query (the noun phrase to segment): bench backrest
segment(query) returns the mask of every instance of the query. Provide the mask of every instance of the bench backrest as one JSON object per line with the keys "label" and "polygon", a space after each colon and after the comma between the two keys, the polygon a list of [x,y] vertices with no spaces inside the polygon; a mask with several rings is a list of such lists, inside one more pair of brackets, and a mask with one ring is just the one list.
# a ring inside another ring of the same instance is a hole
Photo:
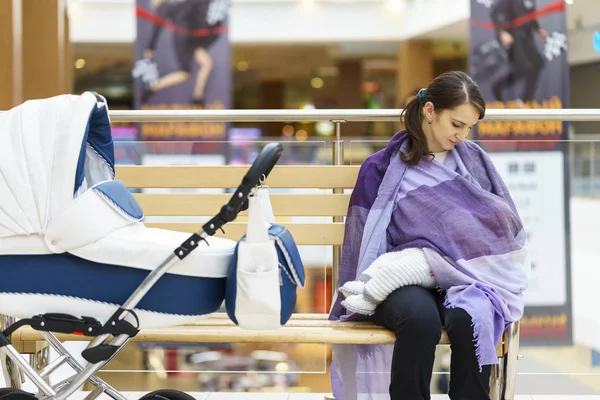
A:
{"label": "bench backrest", "polygon": [[[305,165],[303,166],[276,166],[265,183],[273,190],[270,196],[276,220],[288,227],[298,245],[342,245],[344,230],[343,222],[333,222],[324,218],[318,218],[316,222],[289,222],[291,217],[342,217],[346,215],[350,195],[339,189],[353,189],[360,166]],[[121,180],[131,189],[236,189],[244,176],[249,166],[124,166],[117,166],[116,178]],[[231,193],[146,193],[142,192],[135,195],[149,221],[154,217],[194,217],[213,217],[231,197]],[[146,222],[147,226],[192,233],[199,230],[202,224],[198,222]],[[220,232],[216,235],[238,240],[245,233],[246,225],[244,221],[247,213],[243,212],[234,223],[226,224],[224,235]],[[302,193],[285,193],[286,189],[317,189]]]}

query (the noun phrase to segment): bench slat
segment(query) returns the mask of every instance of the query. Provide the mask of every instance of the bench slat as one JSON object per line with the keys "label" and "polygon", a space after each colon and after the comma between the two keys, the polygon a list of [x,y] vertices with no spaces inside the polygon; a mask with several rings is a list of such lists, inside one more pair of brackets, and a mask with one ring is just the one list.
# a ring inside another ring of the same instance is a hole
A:
{"label": "bench slat", "polygon": [[[212,216],[219,212],[222,206],[230,200],[232,194],[136,194],[134,195],[147,216]],[[349,194],[269,194],[275,216],[345,216],[347,212],[350,196]],[[238,215],[247,216],[247,210]]]}
{"label": "bench slat", "polygon": [[[205,319],[193,324],[153,329],[142,329],[138,335],[131,340],[136,342],[165,343],[294,343],[317,344],[392,344],[396,341],[393,332],[369,322],[340,322],[327,320],[327,314],[293,314],[287,324],[278,330],[261,331],[245,330],[235,325],[229,319],[226,313],[219,312],[212,314]],[[19,329],[13,334],[13,339],[28,342],[43,340],[40,333],[27,326]],[[91,338],[78,335],[56,334],[60,341],[90,341]],[[446,331],[443,329],[439,344],[444,345],[450,344]],[[502,340],[497,349],[497,353],[500,358],[506,350]]]}
{"label": "bench slat", "polygon": [[[343,243],[344,227],[344,223],[340,222],[336,223],[284,223],[283,225],[287,227],[294,238],[297,245],[340,245]],[[202,227],[202,223],[170,222],[149,222],[144,224],[149,227],[192,233],[199,231]],[[231,222],[224,226],[225,235],[219,230],[215,236],[227,238],[238,241],[246,232],[247,224],[242,222]]]}
{"label": "bench slat", "polygon": [[[236,326],[224,326],[217,329],[213,326],[182,326],[160,329],[142,329],[132,341],[142,342],[195,343],[303,343],[326,344],[393,344],[395,340],[395,334],[382,328],[352,329],[337,327],[329,327],[325,325],[320,327],[292,327],[285,326],[277,330],[262,331],[258,330],[244,330]],[[30,341],[41,340],[42,336],[37,332],[29,327],[23,327],[16,334],[21,334],[21,340]],[[60,341],[89,341],[90,338],[74,335],[56,334]]]}
{"label": "bench slat", "polygon": [[[120,165],[116,168],[116,179],[120,179],[130,188],[235,188],[239,186],[244,175],[248,172],[249,166],[176,166]],[[340,188],[353,188],[360,166],[302,165],[304,166],[275,166],[269,176],[266,183],[270,188],[319,188],[323,189]]]}
{"label": "bench slat", "polygon": [[[132,341],[143,342],[194,343],[303,343],[326,344],[392,344],[396,341],[394,333],[381,327],[359,328],[341,327],[334,324],[328,327],[329,321],[320,321],[320,326],[285,326],[277,330],[262,331],[258,330],[244,330],[235,325],[214,327],[210,325],[186,326],[181,326],[159,329],[142,329]],[[42,336],[37,332],[29,327],[24,327],[14,334],[20,335],[21,340],[30,341],[41,340]],[[90,341],[91,338],[74,335],[56,334],[60,341]],[[447,337],[444,333],[440,344],[449,344]]]}

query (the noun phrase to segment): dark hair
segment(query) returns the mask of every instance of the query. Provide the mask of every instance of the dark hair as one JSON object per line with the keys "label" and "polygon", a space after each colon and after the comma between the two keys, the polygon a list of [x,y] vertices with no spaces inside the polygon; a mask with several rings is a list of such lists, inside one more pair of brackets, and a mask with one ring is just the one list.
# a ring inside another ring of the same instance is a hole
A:
{"label": "dark hair", "polygon": [[480,114],[479,119],[484,118],[486,108],[484,99],[477,85],[469,75],[460,71],[450,71],[437,76],[425,89],[421,89],[417,95],[407,104],[402,113],[406,130],[409,136],[408,151],[400,156],[402,161],[409,165],[415,165],[429,152],[425,135],[422,128],[424,114],[422,110],[424,103],[432,102],[436,113],[447,109],[451,109],[466,103],[470,103],[478,109]]}

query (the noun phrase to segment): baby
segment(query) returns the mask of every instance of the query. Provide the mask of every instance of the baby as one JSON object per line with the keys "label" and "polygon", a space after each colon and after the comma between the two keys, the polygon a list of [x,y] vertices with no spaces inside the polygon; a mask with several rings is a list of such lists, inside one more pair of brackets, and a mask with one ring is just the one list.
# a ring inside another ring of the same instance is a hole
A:
{"label": "baby", "polygon": [[417,285],[432,289],[438,286],[425,257],[423,250],[419,248],[409,248],[401,251],[385,253],[380,256],[359,276],[358,280],[346,282],[339,290],[346,297],[341,304],[351,312],[370,316],[374,314],[376,307],[394,291],[402,286]]}

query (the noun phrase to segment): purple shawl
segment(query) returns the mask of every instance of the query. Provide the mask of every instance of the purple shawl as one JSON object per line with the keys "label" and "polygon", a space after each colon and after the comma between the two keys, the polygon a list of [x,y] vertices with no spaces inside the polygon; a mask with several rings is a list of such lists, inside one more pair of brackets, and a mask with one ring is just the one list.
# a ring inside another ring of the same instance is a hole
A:
{"label": "purple shawl", "polygon": [[[487,154],[477,145],[469,141],[458,144],[448,155],[446,165],[424,160],[415,166],[409,167],[401,161],[399,152],[406,149],[408,136],[403,131],[396,134],[385,148],[367,158],[362,165],[350,200],[337,288],[354,279],[382,253],[413,247],[424,248],[426,257],[441,289],[446,290],[445,307],[463,309],[472,317],[479,366],[497,363],[496,347],[505,329],[522,316],[524,307],[523,293],[527,286],[529,267],[525,245],[526,237],[520,217],[504,183]],[[333,355],[331,370],[332,387],[336,400],[388,398],[393,345],[366,345],[332,345]],[[342,295],[335,295],[329,319],[344,321],[365,319],[366,317],[350,313],[341,306]]]}

